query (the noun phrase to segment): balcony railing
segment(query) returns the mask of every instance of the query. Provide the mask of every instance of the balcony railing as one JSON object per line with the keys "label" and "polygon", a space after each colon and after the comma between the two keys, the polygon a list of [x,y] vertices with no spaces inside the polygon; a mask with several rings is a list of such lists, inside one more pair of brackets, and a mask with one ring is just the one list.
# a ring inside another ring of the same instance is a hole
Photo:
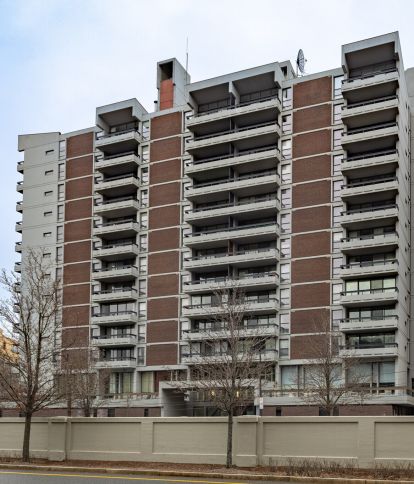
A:
{"label": "balcony railing", "polygon": [[358,268],[371,267],[385,265],[392,265],[397,264],[398,266],[398,260],[396,259],[387,259],[389,260],[384,259],[384,260],[363,261],[353,262],[348,264],[342,265],[341,264],[341,269],[349,269]]}
{"label": "balcony railing", "polygon": [[379,288],[363,289],[351,290],[347,290],[340,292],[341,296],[357,295],[368,294],[374,294],[392,292],[398,292],[398,288],[396,287],[389,287],[385,288]]}
{"label": "balcony railing", "polygon": [[190,209],[186,210],[186,213],[196,213],[214,210],[231,207],[242,206],[257,203],[272,201],[281,202],[275,195],[270,195],[262,197],[259,196],[254,198],[247,201],[241,201],[218,204],[214,204],[198,208]]}
{"label": "balcony railing", "polygon": [[396,149],[392,149],[390,150],[383,150],[356,155],[345,158],[342,161],[342,163],[347,163],[362,160],[379,157],[382,156],[386,156],[396,154],[398,155],[398,150]]}
{"label": "balcony railing", "polygon": [[261,178],[267,176],[276,175],[278,174],[276,170],[267,170],[267,171],[254,174],[248,174],[237,177],[223,179],[212,182],[208,182],[202,183],[195,185],[186,187],[186,190],[202,188],[212,186],[228,183],[247,180],[252,179]]}
{"label": "balcony railing", "polygon": [[114,288],[102,290],[97,290],[93,292],[93,295],[97,295],[116,294],[120,294],[129,292],[136,293],[138,293],[136,289],[132,287],[125,287],[121,288]]}
{"label": "balcony railing", "polygon": [[361,235],[350,237],[346,237],[341,239],[341,242],[347,242],[368,240],[372,240],[377,238],[381,238],[392,237],[398,236],[397,232],[388,232],[390,233],[378,234],[369,234]]}
{"label": "balcony railing", "polygon": [[280,151],[276,145],[270,145],[272,146],[267,146],[251,150],[240,151],[236,153],[230,153],[226,155],[215,156],[201,159],[199,160],[189,160],[185,162],[186,166],[189,166],[201,164],[209,162],[221,160],[238,157],[253,154],[264,152],[272,150],[276,150],[280,155]]}
{"label": "balcony railing", "polygon": [[360,74],[352,76],[347,79],[342,80],[342,84],[352,83],[357,80],[367,79],[368,78],[373,77],[377,75],[385,74],[398,71],[395,65],[392,65],[380,67],[380,63],[377,68],[374,64],[370,70],[362,71]]}
{"label": "balcony railing", "polygon": [[[221,350],[223,351],[205,352],[206,353],[200,352],[188,352],[180,354],[184,358],[196,358],[198,357],[203,358],[216,357],[231,356],[233,353],[229,351]],[[251,358],[252,353],[259,360],[261,355],[269,355],[274,354],[275,356],[279,353],[277,349],[269,349],[257,350],[253,348],[249,350],[242,350],[236,354],[239,358],[245,356]]]}
{"label": "balcony railing", "polygon": [[[182,330],[182,334],[187,334],[211,333],[228,331],[229,330],[228,326],[224,323],[222,324],[214,324],[209,327],[204,327],[194,328],[186,330]],[[253,330],[263,328],[277,328],[279,327],[278,323],[274,322],[269,322],[265,323],[261,323],[253,325],[251,324],[241,324],[236,330],[241,331]]]}
{"label": "balcony railing", "polygon": [[94,247],[93,250],[98,251],[103,250],[120,248],[130,246],[136,248],[138,248],[138,245],[136,243],[128,241],[124,241],[126,242],[119,242],[119,243],[103,245],[99,247]]}
{"label": "balcony railing", "polygon": [[346,109],[350,109],[363,106],[375,104],[379,103],[396,99],[398,99],[398,95],[392,95],[390,96],[386,96],[378,98],[371,99],[371,100],[353,103],[345,105],[342,106],[342,110]]}
{"label": "balcony railing", "polygon": [[127,310],[123,311],[116,311],[100,312],[92,313],[92,317],[107,317],[120,316],[131,315],[133,316],[137,315],[137,312],[133,310]]}
{"label": "balcony railing", "polygon": [[277,222],[270,221],[256,224],[253,223],[234,227],[225,227],[218,229],[206,230],[199,232],[195,233],[185,234],[185,237],[196,237],[211,234],[225,232],[233,232],[233,231],[249,229],[254,228],[258,228],[272,226],[278,226]]}
{"label": "balcony railing", "polygon": [[[195,118],[210,114],[217,112],[230,110],[261,102],[264,102],[273,99],[278,99],[277,89],[267,89],[248,94],[241,97],[243,99],[249,99],[238,104],[230,104],[232,99],[228,98],[216,102],[203,104],[199,106],[199,109],[202,108],[202,112],[199,112],[193,116]],[[206,109],[203,109],[205,105]],[[247,97],[250,96],[250,99]],[[215,107],[208,107],[213,106]]]}
{"label": "balcony railing", "polygon": [[122,225],[129,223],[137,223],[137,220],[134,218],[125,218],[125,219],[113,221],[101,222],[102,223],[94,221],[94,228],[108,227]]}
{"label": "balcony railing", "polygon": [[275,128],[280,127],[277,121],[271,121],[273,122],[268,122],[252,125],[246,126],[239,128],[235,128],[218,132],[212,134],[200,136],[192,138],[187,138],[186,143],[194,142],[214,138],[220,136],[227,135],[259,128],[274,126]]}
{"label": "balcony railing", "polygon": [[345,350],[352,350],[365,349],[386,348],[398,347],[398,343],[392,342],[394,343],[381,343],[377,342],[379,343],[366,343],[348,344],[340,346],[340,349]]}
{"label": "balcony railing", "polygon": [[385,176],[371,177],[373,178],[364,179],[357,181],[351,181],[348,183],[344,185],[342,185],[342,189],[351,188],[374,185],[384,183],[396,181],[398,178],[395,176],[383,175]]}
{"label": "balcony railing", "polygon": [[107,177],[101,178],[95,178],[95,183],[98,184],[106,183],[108,182],[120,180],[127,180],[131,178],[138,181],[139,180],[137,176],[133,173],[129,173],[131,174],[125,174]]}
{"label": "balcony railing", "polygon": [[119,197],[107,200],[99,201],[98,201],[95,200],[94,206],[106,205],[120,202],[133,200],[137,201],[137,197],[135,196],[127,196],[123,197]]}
{"label": "balcony railing", "polygon": [[343,134],[346,135],[350,135],[368,132],[374,131],[387,128],[399,126],[397,122],[389,122],[387,123],[383,123],[362,127],[349,129],[344,131]]}
{"label": "balcony railing", "polygon": [[257,279],[269,277],[273,277],[277,275],[276,271],[271,271],[267,272],[261,272],[253,273],[240,277],[236,277],[222,276],[209,278],[204,280],[188,281],[183,284],[188,286],[192,285],[198,285],[225,282],[229,282],[229,283],[233,282],[242,281],[248,279]]}
{"label": "balcony railing", "polygon": [[104,341],[110,339],[120,339],[131,338],[135,338],[138,336],[135,334],[130,333],[126,333],[124,334],[104,335],[96,335],[92,336],[92,339],[97,340],[102,340]]}
{"label": "balcony railing", "polygon": [[130,151],[126,152],[123,152],[111,155],[101,156],[96,156],[95,158],[95,162],[98,163],[107,161],[119,158],[126,156],[133,155],[139,158],[139,155],[134,152],[136,151]]}
{"label": "balcony railing", "polygon": [[[199,309],[212,308],[225,307],[225,303],[215,302],[210,303],[189,305],[184,306],[185,309]],[[254,299],[244,300],[244,304],[246,305],[262,303],[268,303],[274,301],[278,302],[278,298],[274,297],[269,297],[265,298],[260,298]]]}
{"label": "balcony railing", "polygon": [[346,318],[340,319],[341,324],[342,323],[368,323],[377,321],[381,321],[393,319],[397,320],[398,319],[398,315],[382,315],[380,316],[374,316],[355,318]]}
{"label": "balcony railing", "polygon": [[136,361],[136,357],[132,356],[115,356],[111,357],[105,357],[100,359],[99,361],[102,362],[107,362],[126,361]]}
{"label": "balcony railing", "polygon": [[111,133],[102,134],[102,132],[96,133],[96,140],[98,141],[102,139],[112,138],[115,137],[124,135],[131,132],[137,132],[135,133],[141,134],[137,128],[130,128],[132,129],[128,129]]}
{"label": "balcony railing", "polygon": [[389,203],[389,204],[366,206],[368,207],[363,207],[359,208],[351,209],[341,212],[341,215],[350,215],[360,213],[364,213],[378,211],[396,208],[398,208],[398,205],[394,203]]}
{"label": "balcony railing", "polygon": [[92,271],[93,273],[97,273],[113,271],[117,271],[121,270],[130,269],[134,268],[137,269],[137,266],[136,265],[132,265],[126,264],[128,265],[125,265],[114,267],[94,268]]}

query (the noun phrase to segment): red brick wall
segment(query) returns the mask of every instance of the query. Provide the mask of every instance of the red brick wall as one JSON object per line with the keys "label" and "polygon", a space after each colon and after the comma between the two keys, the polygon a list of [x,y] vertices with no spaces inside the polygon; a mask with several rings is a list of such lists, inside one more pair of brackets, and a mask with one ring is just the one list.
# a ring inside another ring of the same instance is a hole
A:
{"label": "red brick wall", "polygon": [[167,79],[160,82],[160,108],[161,110],[168,109],[173,107],[174,99],[173,100],[174,94],[174,87],[173,80],[171,79]]}

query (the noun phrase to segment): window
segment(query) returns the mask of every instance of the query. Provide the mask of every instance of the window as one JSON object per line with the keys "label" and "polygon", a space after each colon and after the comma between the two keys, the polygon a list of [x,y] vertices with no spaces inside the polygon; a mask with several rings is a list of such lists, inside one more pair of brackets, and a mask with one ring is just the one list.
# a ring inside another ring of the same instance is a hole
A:
{"label": "window", "polygon": [[339,325],[341,321],[343,318],[343,310],[341,309],[334,309],[336,310],[332,310],[332,331],[338,331],[339,329]]}
{"label": "window", "polygon": [[146,329],[145,325],[138,325],[138,342],[141,343],[145,343],[146,339]]}
{"label": "window", "polygon": [[53,195],[53,191],[51,190],[47,191],[45,191],[44,194],[45,197],[49,197]]}
{"label": "window", "polygon": [[286,88],[282,90],[282,105],[283,109],[290,109],[292,106],[292,88]]}
{"label": "window", "polygon": [[281,217],[281,232],[284,233],[290,232],[291,228],[291,214],[289,213],[287,214],[282,214]]}
{"label": "window", "polygon": [[288,115],[283,115],[282,118],[282,134],[289,133],[292,131],[292,115],[290,114]]}
{"label": "window", "polygon": [[285,263],[280,265],[281,282],[284,283],[289,282],[290,280],[290,263]]}
{"label": "window", "polygon": [[49,170],[45,170],[44,174],[46,175],[44,176],[49,176],[53,174],[53,169]]}
{"label": "window", "polygon": [[142,372],[141,374],[140,372],[141,380],[141,392],[144,393],[153,393],[154,391],[154,373],[152,372]]}
{"label": "window", "polygon": [[332,209],[332,223],[334,227],[338,226],[340,222],[340,218],[343,210],[343,207],[341,206],[334,206]]}
{"label": "window", "polygon": [[342,147],[341,142],[343,130],[341,129],[339,130],[334,130],[333,133],[333,148],[335,149],[339,149]]}
{"label": "window", "polygon": [[59,221],[63,221],[64,215],[64,206],[62,205],[58,205],[57,210],[57,220]]}
{"label": "window", "polygon": [[281,306],[289,306],[290,304],[290,289],[288,288],[282,288],[284,289],[280,289],[280,302]]}
{"label": "window", "polygon": [[139,302],[138,305],[138,316],[141,318],[146,318],[147,313],[146,302]]}
{"label": "window", "polygon": [[143,252],[146,252],[148,248],[147,239],[147,235],[140,235],[139,240],[139,250]]}
{"label": "window", "polygon": [[59,180],[63,180],[65,177],[65,165],[64,163],[60,163],[58,166],[58,176]]}
{"label": "window", "polygon": [[353,281],[349,281],[349,280],[345,282],[345,293],[350,294],[370,293],[383,292],[394,291],[396,286],[396,277],[386,277],[388,278],[371,279],[373,280],[365,279]]}
{"label": "window", "polygon": [[333,107],[333,123],[336,124],[340,124],[342,121],[342,117],[341,119],[342,113],[342,104],[335,104]]}
{"label": "window", "polygon": [[59,184],[58,187],[58,199],[59,201],[63,201],[64,199],[64,186],[63,184]]}
{"label": "window", "polygon": [[[132,392],[133,373],[127,372],[116,372],[110,374],[109,383],[109,394],[119,394],[128,393]],[[113,409],[108,409],[108,417],[109,415],[109,410],[115,410]]]}
{"label": "window", "polygon": [[59,143],[59,158],[65,158],[66,154],[66,140],[61,140]]}
{"label": "window", "polygon": [[140,195],[140,203],[141,207],[145,207],[148,206],[148,190],[141,190]]}
{"label": "window", "polygon": [[145,213],[140,213],[140,228],[143,229],[147,229],[148,227],[148,215],[145,211]]}
{"label": "window", "polygon": [[334,78],[334,98],[337,98],[342,97],[342,82],[344,78],[344,76],[342,75]]}
{"label": "window", "polygon": [[296,366],[281,366],[281,380],[282,388],[284,389],[295,388],[299,387],[298,370],[298,366],[294,365]]}
{"label": "window", "polygon": [[150,139],[149,138],[150,132],[149,125],[149,121],[144,121],[142,124],[142,136],[144,140]]}
{"label": "window", "polygon": [[60,280],[62,277],[63,272],[63,268],[62,267],[58,267],[57,269],[56,267],[56,280]]}
{"label": "window", "polygon": [[287,339],[281,339],[279,342],[279,355],[281,358],[284,357],[289,357],[289,340]]}
{"label": "window", "polygon": [[332,175],[335,176],[340,175],[341,173],[341,168],[343,159],[343,155],[342,154],[340,155],[334,155],[332,161],[333,168],[332,166]]}
{"label": "window", "polygon": [[149,150],[148,146],[143,146],[142,149],[142,161],[143,163],[147,163],[149,160]]}
{"label": "window", "polygon": [[141,167],[141,184],[148,184],[149,178],[148,168],[147,167],[143,167],[142,169]]}
{"label": "window", "polygon": [[53,212],[51,211],[46,211],[43,213],[44,217],[48,217],[52,216]]}
{"label": "window", "polygon": [[282,313],[284,314],[280,314],[280,333],[283,334],[289,334],[290,332],[290,314],[288,313]]}
{"label": "window", "polygon": [[338,278],[340,274],[340,271],[342,263],[343,262],[342,257],[337,257],[332,259],[332,278]]}
{"label": "window", "polygon": [[292,201],[291,196],[291,189],[289,188],[285,189],[282,189],[281,192],[281,206],[283,209],[290,208],[291,208]]}
{"label": "window", "polygon": [[292,179],[291,165],[290,164],[286,164],[281,166],[281,179],[283,183],[291,183]]}
{"label": "window", "polygon": [[63,247],[60,246],[56,247],[56,262],[58,263],[62,263],[63,261]]}
{"label": "window", "polygon": [[290,139],[286,139],[288,140],[282,140],[281,146],[282,152],[282,158],[285,159],[290,159],[292,155],[292,140]]}
{"label": "window", "polygon": [[57,226],[57,239],[56,237],[57,242],[63,242],[63,226]]}
{"label": "window", "polygon": [[333,202],[337,202],[341,200],[341,192],[343,181],[341,180],[337,180],[333,182],[332,195],[332,200]]}
{"label": "window", "polygon": [[343,235],[342,232],[334,232],[332,235],[332,248],[333,252],[337,252],[339,251],[342,238]]}
{"label": "window", "polygon": [[147,272],[147,258],[145,257],[140,257],[139,260],[139,270],[141,274],[146,274]]}
{"label": "window", "polygon": [[145,279],[140,279],[138,283],[138,288],[139,296],[145,296],[147,291],[147,280]]}
{"label": "window", "polygon": [[342,289],[342,284],[340,283],[336,284],[332,284],[332,302],[335,303],[339,302]]}
{"label": "window", "polygon": [[291,245],[290,243],[290,239],[282,239],[281,242],[281,256],[285,258],[290,258],[290,249]]}
{"label": "window", "polygon": [[52,235],[52,233],[50,232],[44,232],[43,235],[44,238],[50,238]]}

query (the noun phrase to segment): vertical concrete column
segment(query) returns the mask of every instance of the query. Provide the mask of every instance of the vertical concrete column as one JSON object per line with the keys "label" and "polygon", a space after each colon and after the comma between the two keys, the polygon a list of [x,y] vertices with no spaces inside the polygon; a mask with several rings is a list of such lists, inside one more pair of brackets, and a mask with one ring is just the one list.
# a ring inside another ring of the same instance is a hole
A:
{"label": "vertical concrete column", "polygon": [[141,419],[141,437],[140,450],[141,456],[145,458],[142,460],[149,460],[153,453],[154,445],[154,424],[153,420],[147,418]]}
{"label": "vertical concrete column", "polygon": [[370,468],[374,467],[375,457],[375,418],[369,417],[359,417],[357,421],[358,423],[358,438],[357,455],[358,459],[359,467],[364,468]]}
{"label": "vertical concrete column", "polygon": [[264,437],[264,430],[263,417],[258,417],[258,420],[256,430],[256,449],[257,461],[257,465],[263,465],[263,459]]}
{"label": "vertical concrete column", "polygon": [[64,461],[66,458],[66,439],[67,421],[67,417],[57,417],[53,418],[50,418],[48,424],[48,460],[53,461]]}

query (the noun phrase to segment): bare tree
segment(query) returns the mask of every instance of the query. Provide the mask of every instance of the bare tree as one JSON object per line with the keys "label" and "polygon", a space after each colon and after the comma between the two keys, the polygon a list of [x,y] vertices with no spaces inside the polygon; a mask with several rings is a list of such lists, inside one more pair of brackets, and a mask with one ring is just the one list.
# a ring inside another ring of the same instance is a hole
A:
{"label": "bare tree", "polygon": [[85,417],[89,417],[93,415],[93,411],[103,406],[106,401],[105,397],[108,380],[109,380],[110,370],[106,369],[96,370],[96,364],[99,359],[97,350],[91,349],[82,352],[70,350],[64,352],[62,359],[62,363],[60,375],[60,379],[62,387],[62,392],[66,397],[69,415],[73,407],[81,409]]}
{"label": "bare tree", "polygon": [[25,255],[24,270],[21,281],[20,274],[13,273],[9,274],[3,269],[0,278],[0,283],[8,293],[8,297],[0,302],[0,315],[3,325],[15,341],[15,352],[6,351],[0,347],[0,389],[9,401],[15,404],[25,418],[25,422],[22,455],[24,461],[29,462],[31,422],[34,413],[61,400],[61,396],[55,376],[54,368],[60,345],[56,337],[59,324],[58,319],[60,308],[60,281],[51,276],[51,267],[46,262],[41,250],[29,249]]}
{"label": "bare tree", "polygon": [[242,413],[245,407],[253,403],[258,383],[270,367],[276,363],[265,357],[261,357],[270,338],[261,333],[260,327],[247,329],[245,322],[248,314],[249,305],[242,290],[236,287],[222,289],[214,294],[215,305],[214,314],[209,318],[210,328],[204,332],[202,346],[194,350],[190,342],[191,366],[191,376],[188,382],[176,382],[185,391],[194,391],[201,395],[204,401],[213,405],[227,415],[227,448],[226,467],[232,467],[233,441],[233,417]]}
{"label": "bare tree", "polygon": [[341,405],[361,404],[365,395],[367,381],[365,376],[359,371],[361,360],[350,354],[344,354],[340,357],[339,353],[340,347],[340,333],[332,329],[328,311],[319,318],[313,321],[313,335],[308,338],[307,345],[307,352],[309,356],[303,366],[303,373],[298,375],[296,383],[299,397],[309,405],[319,406],[328,415],[333,416],[336,408]]}

